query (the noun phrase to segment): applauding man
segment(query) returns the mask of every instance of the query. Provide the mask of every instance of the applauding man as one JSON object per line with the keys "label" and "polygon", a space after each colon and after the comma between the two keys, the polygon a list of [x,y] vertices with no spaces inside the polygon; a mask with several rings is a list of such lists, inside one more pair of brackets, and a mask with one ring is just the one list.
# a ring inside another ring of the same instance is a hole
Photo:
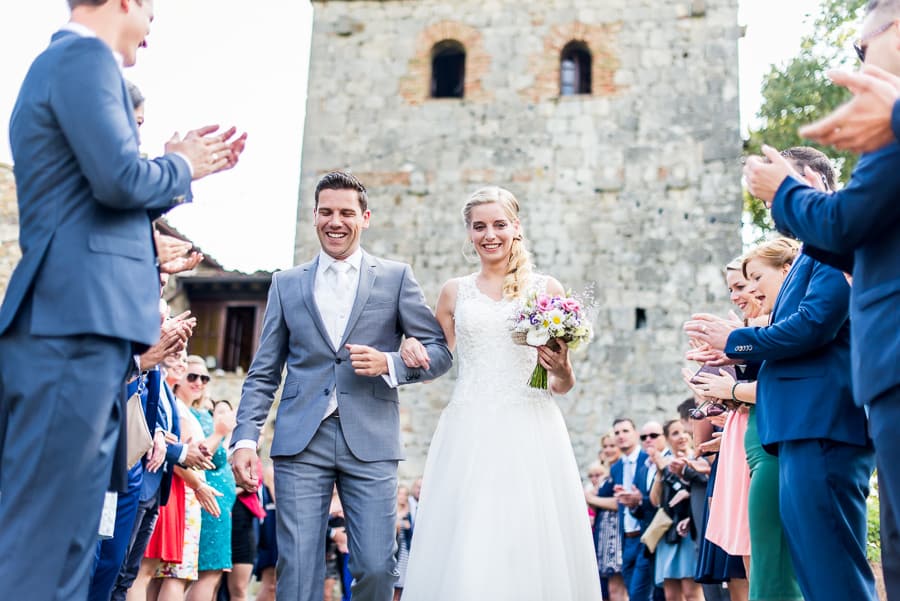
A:
{"label": "applauding man", "polygon": [[190,181],[235,165],[246,137],[232,139],[234,129],[215,137],[211,126],[171,140],[164,156],[150,161],[139,157],[137,129],[120,67],[134,65],[137,49],[143,45],[153,16],[153,0],[69,0],[72,21],[53,36],[50,46],[35,59],[23,83],[11,117],[10,136],[18,195],[22,258],[12,276],[0,312],[0,579],[5,599],[80,600],[86,596],[102,503],[120,434],[125,378],[134,367],[132,344],[144,349],[159,338],[158,278],[150,219],[191,198]]}

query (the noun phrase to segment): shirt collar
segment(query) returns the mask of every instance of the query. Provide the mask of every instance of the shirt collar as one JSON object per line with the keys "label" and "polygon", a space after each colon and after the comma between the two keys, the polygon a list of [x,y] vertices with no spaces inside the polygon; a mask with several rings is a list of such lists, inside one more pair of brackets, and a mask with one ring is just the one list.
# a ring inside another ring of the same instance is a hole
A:
{"label": "shirt collar", "polygon": [[638,445],[631,453],[625,456],[626,460],[631,463],[636,463],[637,459],[641,452],[642,448]]}
{"label": "shirt collar", "polygon": [[[97,36],[95,31],[80,23],[70,21],[61,27],[59,31],[68,31],[81,37],[92,38],[96,38]],[[121,54],[109,48],[120,70],[123,70],[124,60]]]}
{"label": "shirt collar", "polygon": [[[323,251],[320,250],[319,256],[318,271],[323,273],[335,263],[338,261]],[[344,262],[352,266],[358,272],[360,269],[362,261],[362,251],[361,247],[358,247],[355,252],[342,262]]]}

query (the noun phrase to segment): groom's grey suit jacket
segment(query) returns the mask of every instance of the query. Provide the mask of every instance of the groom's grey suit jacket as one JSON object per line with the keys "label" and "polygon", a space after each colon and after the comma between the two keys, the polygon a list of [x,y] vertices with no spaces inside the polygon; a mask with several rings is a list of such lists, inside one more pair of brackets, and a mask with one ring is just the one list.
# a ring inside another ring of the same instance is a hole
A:
{"label": "groom's grey suit jacket", "polygon": [[[284,386],[276,417],[271,456],[292,456],[304,450],[319,427],[332,392],[336,389],[341,424],[348,447],[358,459],[365,461],[399,460],[404,458],[400,439],[398,393],[380,377],[358,376],[352,369],[346,344],[367,345],[389,354],[399,386],[435,378],[449,370],[452,359],[440,326],[428,306],[409,265],[376,258],[363,251],[357,295],[339,349],[334,349],[315,302],[314,287],[319,259],[273,275],[260,343],[244,384],[232,441],[257,440],[286,367]],[[415,337],[426,347],[430,360],[430,370],[407,369],[397,353],[403,336]]]}

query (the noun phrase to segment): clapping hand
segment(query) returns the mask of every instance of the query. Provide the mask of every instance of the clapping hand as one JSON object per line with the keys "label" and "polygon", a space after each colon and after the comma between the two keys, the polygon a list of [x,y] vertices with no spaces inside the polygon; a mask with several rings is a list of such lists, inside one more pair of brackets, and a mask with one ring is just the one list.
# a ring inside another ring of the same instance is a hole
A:
{"label": "clapping hand", "polygon": [[833,70],[826,73],[835,84],[848,88],[853,95],[852,99],[821,120],[800,128],[799,135],[819,143],[858,153],[874,151],[894,141],[895,136],[891,127],[892,108],[900,96],[900,78],[873,65],[865,65],[860,71],[855,73]]}
{"label": "clapping hand", "polygon": [[771,204],[779,188],[787,177],[793,177],[801,181],[806,181],[802,175],[792,166],[790,162],[775,149],[767,145],[763,145],[761,149],[766,157],[752,156],[746,160],[743,171],[749,192],[755,197],[764,201],[767,207],[771,209]]}
{"label": "clapping hand", "polygon": [[164,264],[174,260],[185,255],[191,250],[192,246],[190,242],[181,240],[175,237],[163,234],[154,228],[153,234],[157,257],[160,264]]}
{"label": "clapping hand", "polygon": [[732,400],[732,390],[736,380],[724,370],[720,369],[718,375],[710,373],[700,373],[692,378],[698,382],[697,386],[706,396],[718,399]]}
{"label": "clapping hand", "polygon": [[191,164],[193,171],[193,180],[198,180],[211,174],[232,168],[236,165],[245,147],[247,136],[246,132],[235,139],[236,128],[232,127],[218,135],[211,135],[219,129],[219,125],[209,125],[190,132],[182,139],[176,132],[164,146],[167,153],[177,152],[187,157]]}
{"label": "clapping hand", "polygon": [[730,333],[734,330],[743,327],[743,323],[733,314],[727,319],[706,313],[693,314],[690,320],[685,323],[683,329],[690,337],[716,351],[724,351]]}

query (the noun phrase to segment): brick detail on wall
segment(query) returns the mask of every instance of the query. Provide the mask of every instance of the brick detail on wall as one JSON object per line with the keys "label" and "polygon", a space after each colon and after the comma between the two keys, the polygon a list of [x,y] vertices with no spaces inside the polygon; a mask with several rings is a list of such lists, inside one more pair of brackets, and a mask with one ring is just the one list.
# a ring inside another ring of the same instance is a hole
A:
{"label": "brick detail on wall", "polygon": [[592,55],[592,96],[597,97],[613,96],[621,92],[621,87],[615,83],[615,75],[620,66],[620,61],[615,51],[617,35],[621,28],[621,23],[589,24],[577,21],[569,23],[553,26],[545,37],[542,51],[531,57],[530,66],[534,79],[534,84],[530,87],[521,90],[522,97],[531,102],[542,102],[560,97],[560,62],[561,54],[566,45],[573,41],[585,43]]}
{"label": "brick detail on wall", "polygon": [[447,40],[458,41],[466,50],[464,100],[475,102],[486,102],[492,100],[492,94],[484,89],[482,82],[491,64],[491,58],[485,50],[481,32],[474,28],[460,22],[445,20],[431,25],[421,31],[417,37],[414,56],[409,60],[407,74],[400,79],[400,94],[407,103],[415,105],[428,101],[435,102],[459,102],[459,99],[430,99],[432,51],[437,43]]}

